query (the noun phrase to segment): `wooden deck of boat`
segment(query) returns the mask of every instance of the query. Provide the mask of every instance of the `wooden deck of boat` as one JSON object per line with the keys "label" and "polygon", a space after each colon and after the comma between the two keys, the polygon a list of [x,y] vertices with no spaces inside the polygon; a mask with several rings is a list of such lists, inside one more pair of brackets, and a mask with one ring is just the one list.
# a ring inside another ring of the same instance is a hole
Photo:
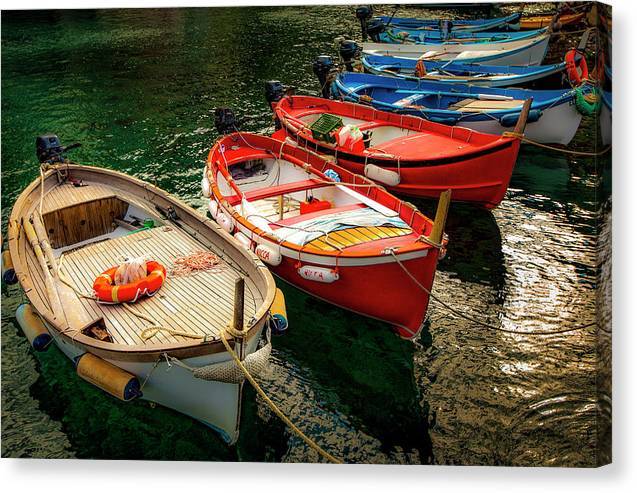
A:
{"label": "wooden deck of boat", "polygon": [[56,210],[78,204],[107,198],[115,196],[113,188],[100,184],[94,183],[88,183],[82,186],[77,187],[70,183],[63,183],[52,188],[45,196],[43,203],[42,213],[43,215]]}
{"label": "wooden deck of boat", "polygon": [[[131,257],[146,256],[159,262],[167,268],[168,276],[161,290],[151,298],[145,297],[131,305],[137,311],[152,318],[160,325],[171,329],[216,337],[231,321],[234,301],[234,282],[241,274],[222,261],[219,268],[179,277],[171,276],[170,271],[175,258],[205,248],[189,235],[174,226],[163,226],[88,245],[65,254],[62,269],[65,276],[80,292],[91,293],[94,279],[103,271],[121,262],[125,256]],[[82,304],[91,319],[103,317],[109,332],[116,344],[139,345],[182,342],[193,343],[196,339],[174,336],[162,331],[147,341],[140,339],[140,333],[151,324],[130,312],[120,305],[101,304],[89,299],[81,299]],[[245,302],[245,323],[249,321],[262,301],[256,287],[250,279],[246,277]]]}

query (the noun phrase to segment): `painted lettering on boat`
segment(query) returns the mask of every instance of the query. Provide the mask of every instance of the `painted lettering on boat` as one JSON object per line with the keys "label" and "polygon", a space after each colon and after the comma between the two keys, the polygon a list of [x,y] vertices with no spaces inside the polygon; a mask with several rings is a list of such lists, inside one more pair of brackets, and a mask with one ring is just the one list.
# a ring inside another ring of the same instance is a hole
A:
{"label": "painted lettering on boat", "polygon": [[327,283],[331,283],[339,279],[339,275],[337,271],[329,268],[309,266],[306,265],[299,267],[298,271],[299,275],[305,279],[313,281]]}
{"label": "painted lettering on boat", "polygon": [[280,265],[282,260],[282,256],[280,252],[269,246],[264,244],[259,244],[255,250],[255,254],[263,261],[271,265],[276,266]]}

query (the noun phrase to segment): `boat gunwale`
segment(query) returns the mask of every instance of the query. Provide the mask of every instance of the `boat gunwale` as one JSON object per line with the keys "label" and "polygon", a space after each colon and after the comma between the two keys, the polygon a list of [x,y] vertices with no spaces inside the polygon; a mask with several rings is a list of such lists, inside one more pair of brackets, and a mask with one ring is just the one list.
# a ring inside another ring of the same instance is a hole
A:
{"label": "boat gunwale", "polygon": [[[8,239],[9,248],[17,277],[30,303],[48,326],[67,342],[106,358],[115,360],[156,361],[163,353],[180,358],[200,356],[227,351],[219,338],[203,342],[183,342],[152,344],[145,346],[120,344],[101,341],[74,331],[72,336],[67,334],[68,327],[62,327],[56,322],[53,312],[44,304],[42,299],[33,295],[34,281],[26,260],[20,254],[20,249],[25,239],[21,222],[31,211],[41,183],[40,178],[36,178],[23,191],[13,205],[9,220],[10,230],[16,225]],[[124,183],[153,194],[153,200],[159,198],[175,208],[180,214],[180,219],[196,232],[214,243],[220,244],[223,253],[236,252],[228,256],[240,264],[238,258],[242,257],[243,261],[253,265],[254,272],[248,272],[249,277],[256,280],[257,276],[261,277],[262,285],[255,283],[263,298],[261,305],[255,312],[252,318],[253,322],[247,330],[245,338],[249,340],[259,333],[265,322],[274,299],[276,287],[273,277],[267,268],[256,255],[249,253],[237,245],[232,237],[213,221],[203,216],[184,202],[167,192],[151,184],[132,176],[110,169],[71,163],[57,163],[58,169],[67,170],[119,180]],[[44,184],[56,178],[56,169],[49,169],[44,174]],[[137,199],[142,199],[142,203],[151,201],[137,195],[132,191],[128,191]],[[234,346],[234,337],[228,336],[230,344]],[[200,243],[200,237],[187,233]],[[116,190],[122,190],[117,185],[108,183]]]}

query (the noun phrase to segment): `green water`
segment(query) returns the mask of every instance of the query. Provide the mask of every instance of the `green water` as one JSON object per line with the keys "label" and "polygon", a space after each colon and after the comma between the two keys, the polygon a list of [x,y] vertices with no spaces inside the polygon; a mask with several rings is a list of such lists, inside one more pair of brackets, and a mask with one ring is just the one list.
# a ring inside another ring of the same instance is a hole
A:
{"label": "green water", "polygon": [[[197,208],[206,210],[198,188],[204,157],[217,136],[212,120],[215,106],[233,106],[243,119],[242,129],[267,133],[273,120],[263,97],[263,80],[278,79],[304,93],[318,92],[310,61],[323,52],[333,53],[333,39],[340,35],[361,38],[352,6],[330,7],[2,12],[2,222],[4,227],[13,202],[23,188],[38,175],[33,143],[36,135],[55,131],[65,143],[83,142],[72,157],[79,162],[115,168],[158,184]],[[597,463],[596,364],[598,335],[594,328],[550,336],[511,335],[490,330],[449,313],[433,302],[422,338],[417,345],[398,339],[385,325],[342,311],[280,283],[285,293],[291,327],[287,335],[275,339],[271,367],[261,381],[267,392],[294,421],[333,453],[349,462],[592,466]],[[453,204],[448,225],[449,255],[441,262],[434,293],[461,311],[510,329],[547,331],[593,321],[596,314],[596,234],[610,211],[600,205],[609,192],[608,156],[600,162],[525,148],[520,155],[506,200],[493,212]],[[143,401],[122,404],[77,378],[72,365],[56,348],[35,356],[17,326],[13,312],[24,299],[18,287],[2,288],[2,456],[7,457],[53,457],[279,461],[314,461],[319,457],[288,431],[249,388],[245,394],[241,438],[235,447],[227,447],[214,432],[184,416]],[[594,121],[585,119],[573,147],[591,150]],[[557,37],[550,52],[559,54],[577,38]],[[430,215],[436,206],[424,200],[417,204]]]}

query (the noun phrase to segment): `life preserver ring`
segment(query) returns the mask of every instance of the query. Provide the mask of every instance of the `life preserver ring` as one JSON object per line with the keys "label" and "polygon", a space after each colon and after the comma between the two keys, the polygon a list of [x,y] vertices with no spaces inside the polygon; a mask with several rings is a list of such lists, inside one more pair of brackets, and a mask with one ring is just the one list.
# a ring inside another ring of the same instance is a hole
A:
{"label": "life preserver ring", "polygon": [[567,76],[572,86],[576,87],[582,84],[586,79],[587,81],[589,75],[588,68],[584,53],[576,49],[571,49],[566,53],[565,58]]}
{"label": "life preserver ring", "polygon": [[166,270],[160,263],[153,261],[146,262],[147,270],[147,276],[139,281],[131,283],[119,285],[114,285],[115,274],[117,266],[110,268],[98,276],[93,283],[93,291],[99,302],[110,303],[114,303],[135,302],[141,296],[153,296],[162,286],[166,276]]}

